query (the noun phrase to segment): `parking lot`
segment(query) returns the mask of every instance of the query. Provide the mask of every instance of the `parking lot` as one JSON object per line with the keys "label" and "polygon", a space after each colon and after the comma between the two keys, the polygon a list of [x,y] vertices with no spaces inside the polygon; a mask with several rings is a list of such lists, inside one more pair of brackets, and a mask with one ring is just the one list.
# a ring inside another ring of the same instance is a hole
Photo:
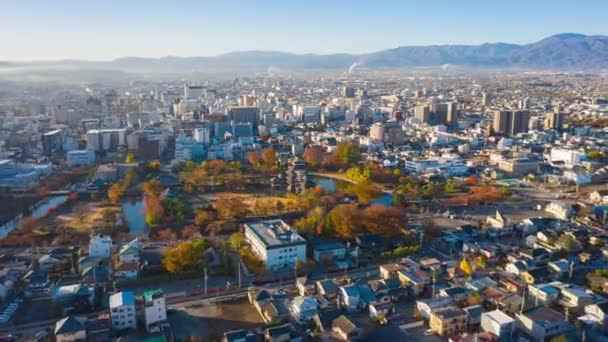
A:
{"label": "parking lot", "polygon": [[177,340],[185,339],[191,336],[202,336],[204,340],[218,338],[223,332],[238,329],[254,329],[264,325],[262,318],[253,306],[245,299],[239,299],[230,302],[214,303],[209,301],[201,302],[193,302],[171,306],[168,318],[174,332]]}

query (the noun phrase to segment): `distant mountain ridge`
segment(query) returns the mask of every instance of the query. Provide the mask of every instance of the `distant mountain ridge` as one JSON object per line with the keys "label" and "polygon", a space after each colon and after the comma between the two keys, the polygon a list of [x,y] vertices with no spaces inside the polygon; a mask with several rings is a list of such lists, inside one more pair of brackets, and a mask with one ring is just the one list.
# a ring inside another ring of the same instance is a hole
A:
{"label": "distant mountain ridge", "polygon": [[489,43],[478,45],[450,45],[406,46],[365,54],[299,54],[276,51],[254,51],[234,52],[212,57],[176,57],[172,56],[157,58],[126,57],[104,62],[82,61],[33,62],[29,63],[0,62],[0,68],[29,66],[42,67],[69,67],[103,69],[116,69],[124,71],[161,71],[180,70],[184,71],[217,70],[253,70],[262,71],[270,68],[290,70],[333,69],[347,69],[354,66],[373,69],[438,66],[446,64],[474,67],[479,67],[549,69],[608,69],[608,36],[595,35],[591,36],[573,33],[564,33],[548,37],[535,43],[520,45],[504,43]]}

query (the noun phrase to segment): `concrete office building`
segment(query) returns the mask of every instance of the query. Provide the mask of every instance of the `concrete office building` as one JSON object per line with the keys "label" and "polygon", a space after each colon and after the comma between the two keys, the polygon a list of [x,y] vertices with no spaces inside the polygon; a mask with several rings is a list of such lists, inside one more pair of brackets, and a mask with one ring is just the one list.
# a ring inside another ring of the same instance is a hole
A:
{"label": "concrete office building", "polygon": [[563,129],[564,119],[564,115],[563,113],[555,112],[550,112],[545,115],[544,128],[548,130],[554,129],[552,130],[562,131]]}
{"label": "concrete office building", "polygon": [[493,119],[493,128],[495,133],[501,134],[509,136],[511,135],[515,135],[522,132],[527,132],[529,127],[530,115],[529,111],[517,110],[504,110],[502,111],[495,111]]}
{"label": "concrete office building", "polygon": [[120,145],[121,146],[126,145],[126,134],[127,130],[123,128],[118,129],[103,129],[89,130],[86,134],[87,148],[97,152],[116,151]]}
{"label": "concrete office building", "polygon": [[260,112],[259,108],[255,107],[229,107],[227,110],[227,121],[233,121],[237,123],[251,123],[254,127],[258,127]]}
{"label": "concrete office building", "polygon": [[199,85],[184,85],[184,97],[187,99],[197,99],[201,97],[203,95],[204,91],[204,87]]}
{"label": "concrete office building", "polygon": [[56,130],[50,131],[43,134],[41,138],[43,150],[43,154],[48,157],[49,157],[57,153],[61,153],[63,149],[64,137],[62,130],[58,129]]}
{"label": "concrete office building", "polygon": [[432,126],[444,124],[449,124],[455,122],[457,118],[457,102],[449,102],[445,103],[436,103],[428,106],[424,105],[415,107],[415,117],[422,122],[428,124]]}

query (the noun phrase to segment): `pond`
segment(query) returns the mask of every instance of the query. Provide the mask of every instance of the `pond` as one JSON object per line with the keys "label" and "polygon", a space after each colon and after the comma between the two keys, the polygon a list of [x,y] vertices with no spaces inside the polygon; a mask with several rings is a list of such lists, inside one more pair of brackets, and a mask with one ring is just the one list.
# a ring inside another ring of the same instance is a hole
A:
{"label": "pond", "polygon": [[[317,185],[323,188],[326,192],[331,193],[335,192],[339,189],[343,189],[351,185],[351,183],[341,180],[331,178],[316,176],[311,178]],[[387,206],[391,206],[393,197],[392,194],[386,193],[382,193],[381,195],[371,201],[370,204],[381,204]]]}
{"label": "pond", "polygon": [[52,210],[56,210],[58,207],[67,202],[69,196],[65,195],[66,196],[58,196],[48,197],[38,203],[32,208],[32,212],[31,216],[35,218],[39,218],[43,217],[48,214]]}
{"label": "pond", "polygon": [[124,219],[129,229],[130,233],[139,235],[147,233],[147,226],[145,220],[145,216],[143,212],[144,204],[143,199],[138,199],[140,200],[126,201],[122,202],[121,206],[123,213]]}

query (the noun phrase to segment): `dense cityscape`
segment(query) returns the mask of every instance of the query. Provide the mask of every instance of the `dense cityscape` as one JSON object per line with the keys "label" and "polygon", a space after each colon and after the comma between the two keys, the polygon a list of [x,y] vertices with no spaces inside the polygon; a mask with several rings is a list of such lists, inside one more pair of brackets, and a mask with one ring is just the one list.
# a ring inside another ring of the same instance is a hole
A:
{"label": "dense cityscape", "polygon": [[534,43],[506,44],[405,46],[371,53],[313,54],[249,51],[206,57],[120,58],[106,61],[41,58],[18,62],[0,54],[0,341],[131,341],[154,342],[193,341],[254,342],[362,341],[538,342],[608,341],[608,71],[608,37],[568,33],[550,36]]}

